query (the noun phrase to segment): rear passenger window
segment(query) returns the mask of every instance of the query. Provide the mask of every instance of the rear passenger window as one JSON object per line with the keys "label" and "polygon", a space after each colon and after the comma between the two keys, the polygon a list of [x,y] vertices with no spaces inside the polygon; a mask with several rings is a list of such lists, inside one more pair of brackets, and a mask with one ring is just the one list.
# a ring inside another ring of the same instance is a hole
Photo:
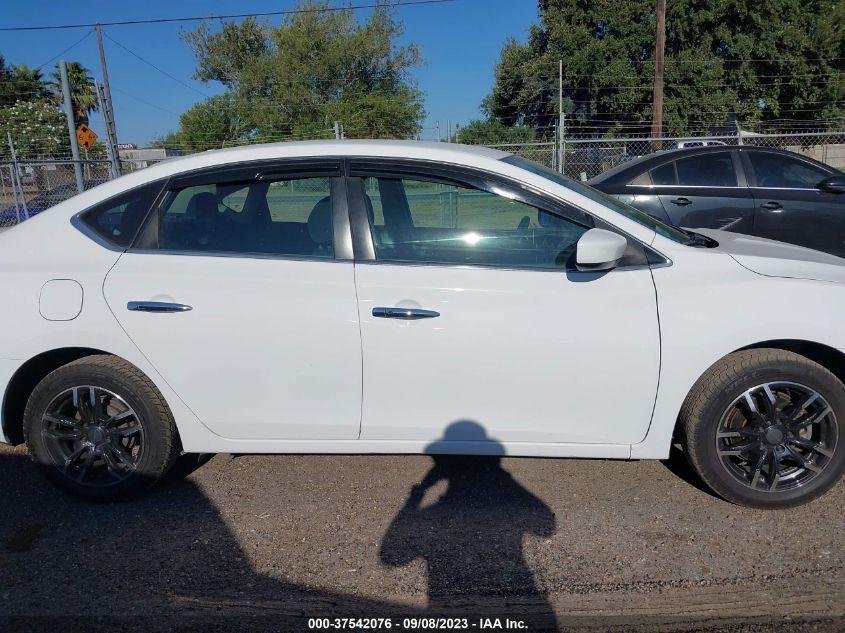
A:
{"label": "rear passenger window", "polygon": [[679,185],[718,187],[732,187],[737,185],[736,175],[731,156],[729,152],[714,152],[680,159],[676,161],[676,165]]}
{"label": "rear passenger window", "polygon": [[332,210],[329,177],[199,185],[169,192],[162,207],[159,225],[158,245],[160,249],[187,252],[257,253],[262,254],[329,258],[333,257],[332,232]]}
{"label": "rear passenger window", "polygon": [[163,182],[156,182],[129,191],[109,199],[91,208],[80,215],[81,222],[98,236],[116,247],[128,248],[134,239],[137,232],[147,215],[162,187]]}

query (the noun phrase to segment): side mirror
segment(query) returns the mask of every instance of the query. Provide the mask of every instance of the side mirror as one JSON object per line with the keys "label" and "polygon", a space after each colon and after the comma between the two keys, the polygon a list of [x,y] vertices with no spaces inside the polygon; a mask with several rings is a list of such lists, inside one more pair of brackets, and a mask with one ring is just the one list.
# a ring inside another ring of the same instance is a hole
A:
{"label": "side mirror", "polygon": [[612,269],[622,257],[627,247],[627,239],[616,233],[604,229],[594,228],[584,233],[578,241],[576,247],[576,264],[579,270],[599,271]]}
{"label": "side mirror", "polygon": [[845,193],[845,174],[830,176],[824,179],[816,185],[816,188],[823,191],[836,194],[840,194]]}

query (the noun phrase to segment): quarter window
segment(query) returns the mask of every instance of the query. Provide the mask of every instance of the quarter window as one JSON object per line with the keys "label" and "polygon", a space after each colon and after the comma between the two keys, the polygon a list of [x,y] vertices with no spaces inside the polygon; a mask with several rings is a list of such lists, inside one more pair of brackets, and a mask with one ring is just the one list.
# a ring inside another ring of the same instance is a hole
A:
{"label": "quarter window", "polygon": [[366,178],[365,185],[377,259],[410,262],[423,262],[453,265],[483,265],[503,267],[553,268],[567,266],[574,252],[577,241],[593,224],[586,214],[572,212],[578,219],[563,216],[515,199],[504,191],[496,193],[470,187],[422,179]]}
{"label": "quarter window", "polygon": [[682,186],[735,187],[737,183],[735,170],[730,152],[713,152],[679,159],[675,161],[677,170],[678,184]]}
{"label": "quarter window", "polygon": [[332,232],[332,208],[329,177],[284,180],[196,185],[169,192],[162,207],[159,223],[158,245],[160,249],[193,252],[259,253],[284,256],[333,257]]}
{"label": "quarter window", "polygon": [[748,155],[756,178],[757,187],[788,188],[814,188],[822,180],[828,176],[827,172],[805,161],[787,156],[768,152],[750,151]]}
{"label": "quarter window", "polygon": [[674,162],[670,162],[653,169],[650,172],[652,182],[656,185],[673,185],[677,184],[677,181]]}
{"label": "quarter window", "polygon": [[649,186],[653,184],[649,171],[645,171],[632,180],[629,184],[634,185]]}
{"label": "quarter window", "polygon": [[103,239],[119,248],[126,248],[130,246],[137,232],[147,215],[162,187],[162,182],[156,182],[129,191],[109,199],[84,212],[80,217],[82,223]]}

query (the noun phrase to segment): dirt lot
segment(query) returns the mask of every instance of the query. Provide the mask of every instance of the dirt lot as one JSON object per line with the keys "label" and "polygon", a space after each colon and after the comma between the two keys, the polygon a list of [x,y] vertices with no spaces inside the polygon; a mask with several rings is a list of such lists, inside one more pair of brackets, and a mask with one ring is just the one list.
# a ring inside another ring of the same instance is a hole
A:
{"label": "dirt lot", "polygon": [[416,617],[439,614],[467,616],[470,629],[479,629],[482,616],[523,620],[529,630],[700,631],[845,631],[845,486],[841,482],[830,494],[807,506],[779,512],[754,511],[730,505],[701,490],[682,463],[523,459],[437,459],[427,457],[217,456],[183,479],[174,479],[139,501],[100,506],[63,497],[38,477],[22,449],[0,448],[0,630],[254,630],[305,631],[312,616]]}

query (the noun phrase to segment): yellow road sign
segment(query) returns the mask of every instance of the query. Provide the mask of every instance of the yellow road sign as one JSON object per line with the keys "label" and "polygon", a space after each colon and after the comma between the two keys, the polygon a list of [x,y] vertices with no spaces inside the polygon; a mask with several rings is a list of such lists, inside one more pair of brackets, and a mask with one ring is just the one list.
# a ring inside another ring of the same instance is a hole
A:
{"label": "yellow road sign", "polygon": [[96,133],[85,124],[78,126],[76,131],[78,143],[83,147],[88,148],[94,145],[98,137]]}

